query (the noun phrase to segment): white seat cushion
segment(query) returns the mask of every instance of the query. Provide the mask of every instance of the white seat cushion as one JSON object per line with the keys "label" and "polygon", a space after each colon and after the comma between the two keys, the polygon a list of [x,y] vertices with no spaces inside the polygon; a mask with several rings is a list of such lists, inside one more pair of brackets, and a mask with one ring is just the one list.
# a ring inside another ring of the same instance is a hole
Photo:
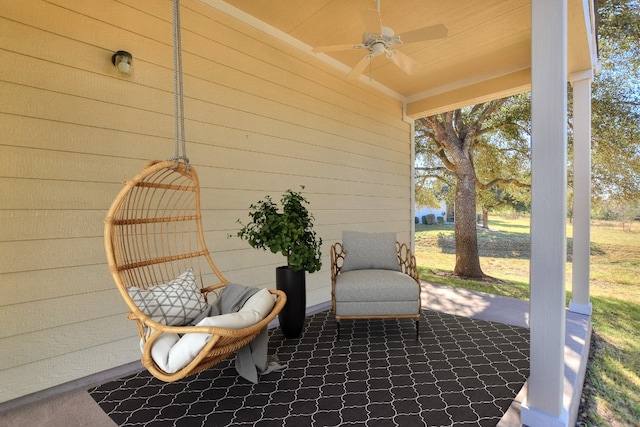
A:
{"label": "white seat cushion", "polygon": [[[176,334],[163,334],[154,344],[151,353],[156,364],[164,371],[168,373],[175,373],[191,362],[211,338],[211,334],[201,333],[188,333],[181,337]],[[275,303],[275,297],[266,289],[261,289],[249,298],[239,311],[205,318],[195,326],[212,326],[233,329],[242,329],[254,325],[263,319],[269,314]]]}

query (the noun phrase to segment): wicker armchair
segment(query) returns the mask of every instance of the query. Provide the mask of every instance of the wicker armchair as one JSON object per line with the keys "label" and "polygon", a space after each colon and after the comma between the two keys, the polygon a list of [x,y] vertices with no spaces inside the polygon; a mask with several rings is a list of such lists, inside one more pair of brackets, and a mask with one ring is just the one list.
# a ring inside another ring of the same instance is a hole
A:
{"label": "wicker armchair", "polygon": [[[419,322],[421,310],[420,297],[420,285],[415,258],[407,245],[390,239],[389,233],[370,234],[366,233],[359,233],[362,243],[350,246],[345,242],[351,232],[344,232],[343,241],[332,244],[330,255],[331,261],[331,288],[332,308],[337,322],[338,338],[340,337],[340,321],[346,319],[370,319],[403,318],[415,319],[416,336],[419,337]],[[391,254],[385,254],[388,260],[387,265],[376,265],[375,254],[355,252],[359,250],[366,252],[379,246],[380,238],[386,241],[387,252],[392,249],[395,241],[395,252]],[[344,269],[349,256],[354,257],[358,256],[364,263],[351,264]],[[397,264],[392,260],[394,253]]]}
{"label": "wicker armchair", "polygon": [[[171,282],[186,271],[191,271],[205,299],[217,298],[228,283],[214,263],[206,246],[202,229],[200,207],[200,189],[197,173],[193,167],[171,161],[152,161],[137,175],[126,183],[112,204],[105,219],[104,236],[105,248],[110,271],[116,286],[130,311],[128,318],[136,322],[143,346],[142,363],[154,376],[163,381],[175,381],[215,365],[255,339],[284,306],[286,298],[283,292],[275,290],[268,291],[275,297],[275,304],[266,317],[257,323],[241,329],[234,329],[211,326],[188,326],[162,323],[153,319],[141,310],[131,296],[131,289],[147,290]],[[176,372],[164,372],[152,358],[152,348],[163,334],[194,334],[211,334],[211,338],[188,364]]]}

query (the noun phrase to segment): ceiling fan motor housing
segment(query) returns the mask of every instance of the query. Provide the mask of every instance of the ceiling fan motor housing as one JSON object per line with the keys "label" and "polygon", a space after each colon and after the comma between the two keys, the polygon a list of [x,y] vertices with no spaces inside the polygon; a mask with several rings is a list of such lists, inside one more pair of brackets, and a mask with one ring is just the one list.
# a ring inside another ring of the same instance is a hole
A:
{"label": "ceiling fan motor housing", "polygon": [[373,57],[385,54],[390,57],[394,52],[389,50],[390,47],[403,44],[399,35],[395,35],[394,31],[390,28],[382,25],[382,33],[379,34],[367,32],[363,34],[363,43],[355,46],[356,49],[368,49]]}

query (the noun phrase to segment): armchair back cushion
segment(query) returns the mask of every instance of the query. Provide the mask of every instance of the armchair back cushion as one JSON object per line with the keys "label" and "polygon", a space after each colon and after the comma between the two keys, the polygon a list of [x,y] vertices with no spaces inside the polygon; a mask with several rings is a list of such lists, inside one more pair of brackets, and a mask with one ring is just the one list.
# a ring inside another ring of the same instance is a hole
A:
{"label": "armchair back cushion", "polygon": [[353,231],[343,231],[342,238],[342,242],[345,254],[344,262],[341,268],[342,272],[354,270],[376,269],[401,271],[396,244],[397,238],[396,233],[369,233]]}

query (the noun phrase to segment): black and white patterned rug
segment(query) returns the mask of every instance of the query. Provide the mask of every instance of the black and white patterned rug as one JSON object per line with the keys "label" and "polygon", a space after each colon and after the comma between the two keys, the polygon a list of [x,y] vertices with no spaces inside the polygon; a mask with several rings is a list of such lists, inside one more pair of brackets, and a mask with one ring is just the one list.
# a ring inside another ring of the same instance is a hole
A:
{"label": "black and white patterned rug", "polygon": [[211,369],[174,383],[164,383],[143,372],[89,390],[91,396],[119,426],[230,426],[239,427],[368,426],[495,426],[520,390],[529,374],[529,333],[528,329],[423,310],[420,326],[420,341],[416,340],[414,322],[410,320],[367,320],[342,322],[340,342],[336,340],[336,324],[331,312],[321,312],[308,318],[301,339],[285,339],[278,327],[270,332],[270,354],[276,354],[280,362],[288,366],[285,370],[262,376],[259,384],[252,384],[237,375],[232,358]]}

